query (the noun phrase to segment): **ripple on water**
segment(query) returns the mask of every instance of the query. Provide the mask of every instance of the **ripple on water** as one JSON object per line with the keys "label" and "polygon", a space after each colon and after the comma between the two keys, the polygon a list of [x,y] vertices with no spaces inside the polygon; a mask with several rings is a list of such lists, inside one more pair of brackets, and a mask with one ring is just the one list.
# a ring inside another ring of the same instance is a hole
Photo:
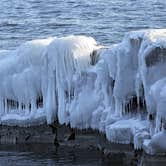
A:
{"label": "ripple on water", "polygon": [[[14,48],[23,42],[29,40],[37,38],[41,38],[51,36],[62,36],[70,34],[82,34],[89,35],[93,37],[100,43],[107,44],[107,45],[121,41],[121,40],[124,35],[124,33],[133,30],[152,28],[164,28],[166,23],[165,14],[166,4],[165,0],[119,0],[95,0],[93,1],[85,0],[23,0],[25,1],[18,0],[1,0],[0,11],[1,12],[0,19],[0,39],[3,38],[3,41],[0,42],[0,49],[10,49]],[[20,38],[18,39],[18,35]]]}

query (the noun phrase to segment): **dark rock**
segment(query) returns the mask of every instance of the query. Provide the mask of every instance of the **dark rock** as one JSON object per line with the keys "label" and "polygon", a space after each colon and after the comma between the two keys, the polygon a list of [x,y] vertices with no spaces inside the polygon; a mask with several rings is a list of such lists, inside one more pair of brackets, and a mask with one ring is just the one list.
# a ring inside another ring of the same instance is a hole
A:
{"label": "dark rock", "polygon": [[25,141],[29,140],[31,136],[30,133],[25,139]]}
{"label": "dark rock", "polygon": [[75,132],[73,131],[70,136],[69,136],[67,140],[75,140]]}

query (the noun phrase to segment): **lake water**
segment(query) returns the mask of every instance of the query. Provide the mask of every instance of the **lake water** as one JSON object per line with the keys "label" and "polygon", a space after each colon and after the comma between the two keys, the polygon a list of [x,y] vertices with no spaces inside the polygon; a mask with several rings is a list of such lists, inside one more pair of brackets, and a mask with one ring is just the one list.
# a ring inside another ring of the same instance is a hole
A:
{"label": "lake water", "polygon": [[51,36],[63,36],[71,34],[81,34],[88,35],[93,37],[100,43],[108,45],[115,43],[121,40],[125,33],[129,31],[148,28],[164,28],[166,25],[166,0],[1,0],[0,11],[0,49],[10,49],[14,48],[19,45],[23,42],[29,40],[39,38],[43,38]]}
{"label": "lake water", "polygon": [[0,166],[138,166],[165,166],[166,164],[166,160],[165,156],[156,157],[154,156],[147,156],[141,153],[137,155],[136,159],[133,153],[131,152],[123,153],[123,152],[116,154],[118,153],[113,153],[108,157],[105,156],[100,152],[96,149],[92,148],[88,149],[75,147],[67,147],[61,146],[57,148],[52,144],[18,144],[14,145],[0,145]]}
{"label": "lake water", "polygon": [[[73,166],[71,165],[78,166],[101,166],[106,165],[104,166],[116,165],[120,165],[122,166],[126,159],[124,155],[117,155],[109,159],[107,159],[98,151],[94,149],[82,149],[66,147],[61,146],[63,147],[56,148],[54,145],[50,144],[26,144],[22,145],[0,145],[0,166],[39,166],[43,165],[48,166]],[[119,157],[118,159],[116,158]]]}

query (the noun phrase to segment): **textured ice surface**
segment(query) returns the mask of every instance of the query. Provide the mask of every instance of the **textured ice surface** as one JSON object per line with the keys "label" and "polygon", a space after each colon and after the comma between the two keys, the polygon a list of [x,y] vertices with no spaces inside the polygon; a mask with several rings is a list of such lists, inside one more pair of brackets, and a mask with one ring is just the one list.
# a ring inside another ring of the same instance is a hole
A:
{"label": "textured ice surface", "polygon": [[106,129],[106,135],[107,139],[111,141],[112,142],[125,144],[134,143],[135,148],[137,149],[142,148],[142,145],[143,139],[150,136],[148,133],[148,126],[146,121],[144,120],[141,121],[137,119],[133,119],[133,118],[131,119],[119,120],[116,122],[112,124],[107,126]]}
{"label": "textured ice surface", "polygon": [[[107,138],[112,142],[121,143],[133,143],[136,149],[142,148],[144,139],[150,139],[153,148],[160,147],[155,151],[164,151],[161,147],[155,144],[160,137],[164,138],[164,134],[159,134],[165,130],[166,118],[166,45],[166,29],[159,29],[157,30],[145,30],[127,33],[122,42],[111,46],[109,48],[99,47],[94,39],[90,37],[80,36],[70,36],[59,38],[51,38],[47,39],[30,41],[22,45],[15,50],[11,51],[4,50],[0,51],[0,75],[1,79],[0,86],[0,109],[1,123],[6,122],[13,124],[18,122],[19,125],[28,119],[29,126],[34,119],[37,121],[44,116],[48,124],[53,123],[57,118],[61,124],[66,124],[70,123],[71,127],[80,128],[80,129],[89,128],[97,129],[102,132],[106,133]],[[165,143],[161,141],[165,147]],[[43,110],[42,115],[40,110]]]}

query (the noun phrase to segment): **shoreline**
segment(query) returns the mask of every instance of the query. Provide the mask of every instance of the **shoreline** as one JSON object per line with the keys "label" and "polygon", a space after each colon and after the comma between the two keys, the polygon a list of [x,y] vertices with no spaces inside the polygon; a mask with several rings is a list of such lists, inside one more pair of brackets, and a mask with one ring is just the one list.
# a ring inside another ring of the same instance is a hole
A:
{"label": "shoreline", "polygon": [[67,140],[71,133],[71,131],[69,127],[64,125],[58,125],[57,132],[58,133],[57,138],[59,142],[59,147],[54,144],[55,135],[52,131],[51,126],[50,128],[47,124],[43,124],[43,125],[27,127],[13,126],[0,125],[0,145],[23,146],[23,145],[30,146],[34,146],[40,144],[45,147],[52,145],[52,148],[64,147],[73,149],[78,150],[96,150],[100,152],[103,156],[105,158],[109,160],[109,158],[111,159],[113,155],[114,156],[116,157],[120,155],[124,156],[129,160],[124,162],[132,162],[130,161],[139,162],[144,162],[149,163],[149,165],[155,162],[158,163],[162,163],[160,164],[166,163],[166,161],[165,156],[150,155],[146,154],[143,150],[134,150],[134,146],[131,144],[117,144],[109,142],[106,138],[105,134],[100,133],[96,130],[89,129],[85,130],[86,129],[82,130],[75,129],[75,140]]}

